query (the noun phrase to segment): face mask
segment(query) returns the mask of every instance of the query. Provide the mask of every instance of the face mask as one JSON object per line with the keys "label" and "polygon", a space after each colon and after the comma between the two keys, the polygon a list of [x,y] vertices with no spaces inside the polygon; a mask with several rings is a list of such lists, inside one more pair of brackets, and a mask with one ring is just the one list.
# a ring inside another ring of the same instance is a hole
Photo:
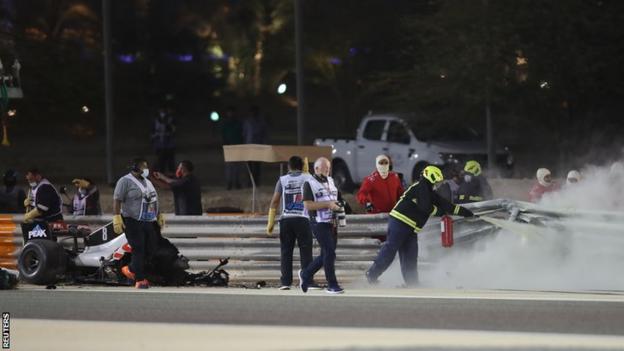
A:
{"label": "face mask", "polygon": [[383,165],[377,164],[376,167],[377,170],[383,179],[385,179],[388,177],[389,171],[389,164]]}
{"label": "face mask", "polygon": [[37,186],[37,182],[29,182],[29,186],[32,188],[35,188]]}
{"label": "face mask", "polygon": [[182,178],[183,176],[183,174],[181,170],[179,168],[177,171],[176,169],[176,174],[175,174],[177,178]]}
{"label": "face mask", "polygon": [[141,175],[145,178],[147,178],[149,175],[149,169],[145,168],[147,169],[143,169]]}
{"label": "face mask", "polygon": [[470,175],[466,174],[465,176],[464,174],[464,181],[467,183],[471,182],[472,178],[472,175]]}

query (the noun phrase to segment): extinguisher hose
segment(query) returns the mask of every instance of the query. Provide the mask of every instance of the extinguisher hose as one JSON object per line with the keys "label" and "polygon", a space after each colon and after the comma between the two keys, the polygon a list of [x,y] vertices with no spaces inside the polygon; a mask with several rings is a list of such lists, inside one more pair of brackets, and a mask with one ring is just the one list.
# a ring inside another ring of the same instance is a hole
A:
{"label": "extinguisher hose", "polygon": [[480,216],[479,218],[484,221],[491,224],[496,226],[502,229],[521,236],[525,238],[531,236],[533,236],[537,234],[530,224],[523,224],[499,219],[486,216]]}

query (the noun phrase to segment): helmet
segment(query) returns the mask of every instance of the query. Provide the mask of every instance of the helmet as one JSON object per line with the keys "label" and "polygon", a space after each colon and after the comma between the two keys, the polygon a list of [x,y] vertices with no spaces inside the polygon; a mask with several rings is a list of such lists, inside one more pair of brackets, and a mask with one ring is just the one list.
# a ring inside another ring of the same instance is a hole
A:
{"label": "helmet", "polygon": [[581,181],[581,173],[576,170],[571,170],[567,175],[566,180],[568,184],[573,183],[575,183]]}
{"label": "helmet", "polygon": [[551,176],[551,171],[546,168],[539,168],[536,173],[536,177],[538,181],[539,184],[545,187],[548,187],[553,183],[545,178]]}
{"label": "helmet", "polygon": [[431,165],[425,168],[422,173],[422,176],[430,182],[430,183],[435,184],[444,180],[444,178],[442,172],[438,167]]}
{"label": "helmet", "polygon": [[466,162],[464,169],[464,171],[471,174],[475,176],[479,176],[480,175],[482,171],[481,166],[478,162],[474,160],[471,160]]}

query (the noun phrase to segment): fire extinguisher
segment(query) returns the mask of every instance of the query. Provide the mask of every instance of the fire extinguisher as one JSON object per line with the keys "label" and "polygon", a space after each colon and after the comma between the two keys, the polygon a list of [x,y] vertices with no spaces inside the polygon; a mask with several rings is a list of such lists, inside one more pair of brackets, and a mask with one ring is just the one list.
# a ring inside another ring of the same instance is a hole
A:
{"label": "fire extinguisher", "polygon": [[443,247],[452,247],[454,243],[453,230],[453,222],[452,217],[445,215],[441,217],[441,242]]}

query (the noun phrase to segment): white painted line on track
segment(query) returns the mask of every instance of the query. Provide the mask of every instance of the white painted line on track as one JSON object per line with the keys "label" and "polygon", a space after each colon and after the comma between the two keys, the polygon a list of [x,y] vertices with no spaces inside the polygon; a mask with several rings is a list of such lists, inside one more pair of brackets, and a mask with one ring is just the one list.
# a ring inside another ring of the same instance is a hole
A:
{"label": "white painted line on track", "polygon": [[358,328],[289,327],[235,325],[217,325],[109,322],[53,320],[13,319],[11,325],[11,350],[43,350],[54,351],[127,349],[132,350],[252,350],[256,351],[305,350],[341,350],[359,348],[368,350],[406,348],[427,350],[433,348],[453,348],[477,350],[518,348],[559,350],[580,349],[605,350],[624,350],[624,337],[614,336],[567,334],[448,330],[407,329]]}

